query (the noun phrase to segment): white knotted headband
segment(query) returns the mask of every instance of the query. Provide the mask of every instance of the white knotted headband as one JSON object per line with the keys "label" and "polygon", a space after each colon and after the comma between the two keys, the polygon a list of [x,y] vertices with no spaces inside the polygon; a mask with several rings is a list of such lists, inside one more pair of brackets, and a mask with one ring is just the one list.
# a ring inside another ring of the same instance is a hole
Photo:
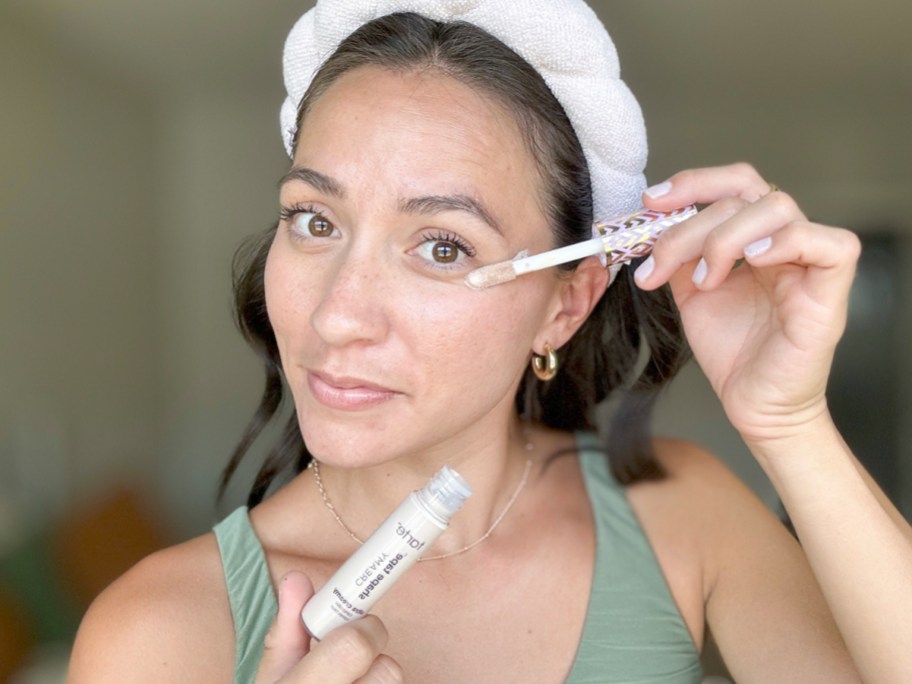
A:
{"label": "white knotted headband", "polygon": [[286,150],[292,157],[299,104],[318,69],[346,37],[371,20],[397,12],[414,12],[436,21],[464,21],[480,27],[502,41],[538,71],[564,109],[584,150],[591,178],[595,218],[602,219],[640,208],[647,151],[645,128],[639,104],[620,77],[620,69],[615,46],[598,17],[582,0],[320,0],[298,21],[287,38],[283,59],[287,98],[281,110],[281,128]]}

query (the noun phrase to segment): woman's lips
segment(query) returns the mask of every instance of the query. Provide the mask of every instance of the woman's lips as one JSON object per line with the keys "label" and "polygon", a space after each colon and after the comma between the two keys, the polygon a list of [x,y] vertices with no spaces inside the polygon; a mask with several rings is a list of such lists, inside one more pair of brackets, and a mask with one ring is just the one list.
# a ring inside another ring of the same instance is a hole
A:
{"label": "woman's lips", "polygon": [[310,371],[307,374],[308,385],[313,396],[320,403],[330,408],[345,410],[356,410],[368,408],[390,400],[400,393],[356,378],[344,377],[335,377]]}

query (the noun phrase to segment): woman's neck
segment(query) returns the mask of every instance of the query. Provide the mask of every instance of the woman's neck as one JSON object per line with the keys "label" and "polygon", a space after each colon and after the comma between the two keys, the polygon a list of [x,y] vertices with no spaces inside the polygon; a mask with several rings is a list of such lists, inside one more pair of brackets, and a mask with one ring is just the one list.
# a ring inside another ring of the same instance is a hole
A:
{"label": "woman's neck", "polygon": [[500,430],[498,435],[485,434],[461,435],[417,454],[404,455],[383,463],[359,468],[345,468],[321,461],[319,465],[319,487],[312,469],[301,476],[313,479],[311,492],[320,498],[327,514],[326,520],[337,527],[340,538],[352,535],[364,540],[409,493],[424,486],[432,475],[446,464],[457,471],[472,487],[473,493],[463,508],[452,520],[449,529],[427,554],[448,554],[466,547],[485,535],[511,501],[528,474],[527,461],[539,459],[532,430],[513,418],[507,430]]}

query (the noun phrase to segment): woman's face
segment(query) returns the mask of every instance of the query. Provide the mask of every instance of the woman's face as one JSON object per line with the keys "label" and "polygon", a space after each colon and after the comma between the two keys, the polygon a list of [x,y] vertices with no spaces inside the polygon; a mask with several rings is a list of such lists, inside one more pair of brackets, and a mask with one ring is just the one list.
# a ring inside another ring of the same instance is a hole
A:
{"label": "woman's face", "polygon": [[553,246],[541,204],[540,180],[512,116],[495,103],[438,71],[404,74],[366,66],[345,75],[312,105],[300,132],[293,164],[281,187],[282,218],[268,257],[265,279],[268,311],[306,444],[316,458],[340,465],[356,466],[382,462],[399,455],[425,453],[443,443],[470,449],[491,440],[491,430],[502,430],[531,350],[564,342],[548,338],[548,322],[559,308],[561,280],[552,272],[534,274],[490,290],[474,291],[463,283],[464,276],[475,267],[514,257],[520,250],[541,251]]}

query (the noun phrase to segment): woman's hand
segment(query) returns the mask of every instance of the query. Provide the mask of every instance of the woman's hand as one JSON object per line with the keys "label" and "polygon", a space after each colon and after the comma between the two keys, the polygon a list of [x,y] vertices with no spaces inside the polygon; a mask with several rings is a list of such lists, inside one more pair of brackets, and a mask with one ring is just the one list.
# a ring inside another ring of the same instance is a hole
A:
{"label": "woman's hand", "polygon": [[[848,296],[860,250],[858,238],[848,231],[810,223],[788,195],[773,190],[749,165],[682,171],[645,198],[647,207],[664,210],[695,202],[710,205],[694,218],[666,232],[657,243],[652,260],[641,264],[636,278],[645,290],[670,282],[691,347],[731,420],[774,484],[801,540],[801,546],[863,682],[912,682],[912,582],[912,529],[854,457],[833,424],[826,407],[825,390],[834,352],[846,324]],[[742,257],[746,263],[732,269]]]}
{"label": "woman's hand", "polygon": [[380,620],[371,614],[334,630],[321,641],[313,643],[301,620],[301,610],[314,593],[312,584],[306,576],[298,572],[290,572],[282,579],[278,593],[278,613],[265,639],[265,650],[257,673],[256,684],[295,684],[299,683],[340,684],[391,684],[404,681],[401,668],[389,657],[380,653],[387,643],[387,632]]}
{"label": "woman's hand", "polygon": [[663,234],[650,258],[636,272],[637,283],[648,291],[669,282],[681,314],[686,334],[696,358],[722,402],[730,421],[749,443],[793,436],[827,412],[825,390],[835,348],[845,328],[848,298],[861,243],[851,231],[810,223],[790,196],[772,189],[751,166],[741,165],[685,171],[648,191],[644,198],[647,208],[667,210],[693,203],[709,205],[697,216]]}

